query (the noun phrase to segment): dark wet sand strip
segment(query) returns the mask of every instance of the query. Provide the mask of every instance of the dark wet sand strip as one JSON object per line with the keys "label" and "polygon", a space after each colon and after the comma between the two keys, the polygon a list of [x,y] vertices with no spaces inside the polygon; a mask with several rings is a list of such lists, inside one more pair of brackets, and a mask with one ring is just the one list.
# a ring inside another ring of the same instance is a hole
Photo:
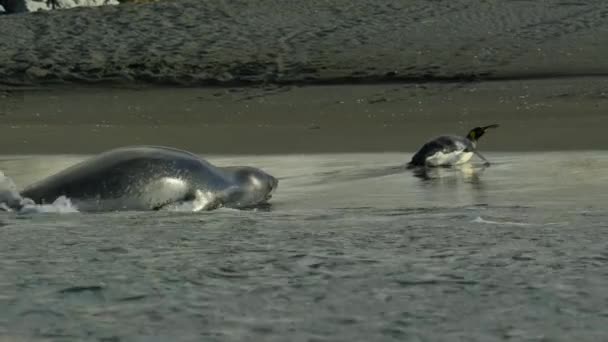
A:
{"label": "dark wet sand strip", "polygon": [[585,79],[436,84],[414,85],[410,84],[339,86],[230,88],[154,88],[136,89],[64,88],[29,90],[8,90],[0,93],[0,154],[40,153],[94,153],[118,146],[134,144],[151,144],[170,145],[202,153],[242,154],[413,151],[428,138],[442,133],[463,133],[477,125],[500,123],[501,127],[483,138],[481,148],[485,150],[517,151],[536,150],[607,149],[608,137],[605,132],[608,125],[608,80],[599,77]]}

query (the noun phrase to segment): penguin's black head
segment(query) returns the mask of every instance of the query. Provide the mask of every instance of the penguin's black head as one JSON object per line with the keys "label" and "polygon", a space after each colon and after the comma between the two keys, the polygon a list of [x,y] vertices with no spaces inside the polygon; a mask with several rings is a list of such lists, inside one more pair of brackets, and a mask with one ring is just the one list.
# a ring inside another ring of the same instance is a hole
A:
{"label": "penguin's black head", "polygon": [[492,128],[496,128],[500,126],[497,124],[487,126],[483,127],[476,127],[469,131],[469,132],[466,137],[468,139],[472,141],[476,141],[480,139],[485,133],[486,130]]}

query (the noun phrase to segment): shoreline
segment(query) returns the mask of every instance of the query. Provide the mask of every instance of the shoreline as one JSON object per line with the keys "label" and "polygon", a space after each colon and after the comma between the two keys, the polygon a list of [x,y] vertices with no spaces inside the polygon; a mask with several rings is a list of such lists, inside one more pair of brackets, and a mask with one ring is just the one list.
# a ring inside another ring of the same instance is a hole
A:
{"label": "shoreline", "polygon": [[603,79],[608,78],[608,72],[600,72],[596,73],[543,73],[500,75],[458,75],[442,77],[438,76],[393,76],[387,77],[377,76],[354,78],[349,77],[328,79],[319,79],[284,81],[228,81],[224,82],[216,81],[198,84],[151,82],[136,80],[116,80],[112,79],[93,81],[80,81],[76,80],[70,81],[56,80],[48,82],[32,83],[16,83],[0,80],[0,91],[62,91],[86,89],[92,90],[107,89],[143,90],[152,89],[218,89],[241,88],[290,87],[346,86],[397,86],[402,85],[481,84],[499,82],[524,81],[563,81],[583,79]]}
{"label": "shoreline", "polygon": [[474,126],[498,123],[502,126],[483,137],[480,146],[482,151],[533,151],[608,150],[608,138],[603,127],[608,127],[608,78],[582,78],[578,79],[457,83],[303,86],[173,88],[167,87],[119,88],[43,88],[0,91],[0,154],[90,154],[121,146],[142,144],[167,145],[203,154],[279,154],[413,152],[432,137],[442,134],[464,134]]}

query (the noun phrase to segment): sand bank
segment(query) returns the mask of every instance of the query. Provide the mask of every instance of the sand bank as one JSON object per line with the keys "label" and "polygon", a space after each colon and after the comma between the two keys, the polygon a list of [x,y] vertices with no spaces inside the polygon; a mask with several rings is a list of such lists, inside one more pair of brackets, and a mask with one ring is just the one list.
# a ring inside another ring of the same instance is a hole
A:
{"label": "sand bank", "polygon": [[77,8],[39,13],[0,16],[0,84],[53,84],[66,82],[93,83],[97,82],[196,85],[280,83],[284,84],[413,81],[546,78],[608,74],[608,37],[605,33],[608,26],[608,3],[602,0],[577,3],[560,1],[475,1],[463,0],[441,1],[422,0],[410,1],[389,0],[383,1],[293,0],[227,1],[170,0],[147,4]]}

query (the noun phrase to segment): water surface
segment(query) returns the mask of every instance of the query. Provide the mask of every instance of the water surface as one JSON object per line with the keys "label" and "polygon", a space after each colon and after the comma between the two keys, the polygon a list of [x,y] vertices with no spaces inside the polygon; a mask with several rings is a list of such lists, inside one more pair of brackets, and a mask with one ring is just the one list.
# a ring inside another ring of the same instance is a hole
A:
{"label": "water surface", "polygon": [[[605,339],[608,320],[606,285],[607,240],[608,152],[490,153],[486,155],[495,164],[487,169],[440,170],[421,179],[398,167],[410,154],[368,154],[208,157],[215,165],[246,164],[262,167],[282,179],[271,209],[253,211],[221,210],[201,213],[160,212],[0,214],[0,336],[7,340],[194,341],[282,340],[381,341],[423,340],[428,341],[542,341],[596,341]],[[83,158],[71,156],[3,157],[0,168],[21,186]]]}

